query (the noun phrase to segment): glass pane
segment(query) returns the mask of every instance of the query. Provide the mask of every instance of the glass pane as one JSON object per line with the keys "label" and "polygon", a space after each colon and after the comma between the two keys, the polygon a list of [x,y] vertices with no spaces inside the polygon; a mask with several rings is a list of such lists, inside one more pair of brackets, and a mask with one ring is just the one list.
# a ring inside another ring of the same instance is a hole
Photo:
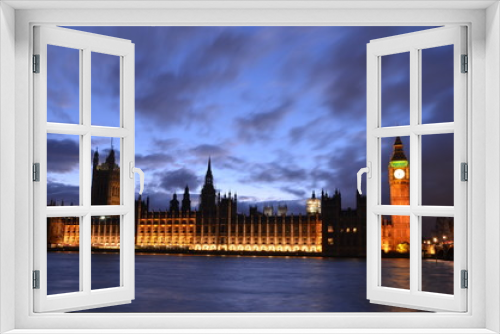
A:
{"label": "glass pane", "polygon": [[382,216],[381,227],[381,280],[381,286],[405,289],[410,289],[410,227],[410,216]]}
{"label": "glass pane", "polygon": [[382,56],[381,61],[381,127],[410,125],[410,92],[409,67],[410,55],[408,51],[404,53]]}
{"label": "glass pane", "polygon": [[422,227],[422,284],[421,291],[449,294],[453,294],[454,288],[454,219],[451,217],[421,217]]}
{"label": "glass pane", "polygon": [[57,206],[80,205],[80,180],[79,165],[80,159],[79,155],[80,137],[75,135],[47,134],[47,206]]}
{"label": "glass pane", "polygon": [[410,169],[409,157],[410,151],[410,141],[408,135],[403,137],[390,137],[381,139],[381,190],[382,192],[381,197],[383,205],[409,205]]}
{"label": "glass pane", "polygon": [[92,52],[91,59],[91,111],[91,125],[120,127],[120,57],[94,52]]}
{"label": "glass pane", "polygon": [[47,219],[47,295],[80,291],[79,272],[80,268],[79,255],[79,237],[80,217],[53,217]]}
{"label": "glass pane", "polygon": [[47,121],[52,122],[78,124],[80,119],[79,115],[80,95],[79,83],[80,81],[80,50],[57,46],[47,45]]}
{"label": "glass pane", "polygon": [[91,239],[92,245],[91,268],[91,289],[98,289],[116,287],[120,287],[120,216],[93,216],[91,222]]}
{"label": "glass pane", "polygon": [[436,135],[426,135],[421,137],[422,149],[421,153],[422,165],[422,205],[454,206],[454,134],[438,134]]}
{"label": "glass pane", "polygon": [[92,137],[91,142],[92,152],[92,177],[91,200],[91,205],[120,205],[120,139],[107,137]]}
{"label": "glass pane", "polygon": [[453,51],[453,45],[439,47],[421,50],[422,86],[422,123],[429,123],[450,122],[454,122],[454,94]]}

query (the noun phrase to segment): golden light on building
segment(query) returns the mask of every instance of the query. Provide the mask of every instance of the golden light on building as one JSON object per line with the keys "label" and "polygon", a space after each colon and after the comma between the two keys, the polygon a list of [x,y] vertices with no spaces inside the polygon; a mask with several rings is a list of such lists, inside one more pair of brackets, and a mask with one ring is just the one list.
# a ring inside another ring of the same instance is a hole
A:
{"label": "golden light on building", "polygon": [[321,214],[321,200],[317,198],[316,198],[314,190],[312,193],[312,197],[306,201],[306,212],[309,214]]}

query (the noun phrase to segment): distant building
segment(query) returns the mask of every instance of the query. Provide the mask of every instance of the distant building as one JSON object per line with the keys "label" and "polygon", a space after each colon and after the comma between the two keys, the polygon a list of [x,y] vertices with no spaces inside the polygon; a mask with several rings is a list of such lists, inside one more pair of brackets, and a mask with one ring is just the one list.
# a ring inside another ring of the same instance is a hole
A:
{"label": "distant building", "polygon": [[313,190],[312,197],[306,201],[306,210],[307,214],[321,214],[321,200],[316,198],[315,193]]}
{"label": "distant building", "polygon": [[342,209],[341,200],[341,193],[337,189],[332,197],[322,191],[321,201],[322,205],[323,234],[322,247],[324,255],[333,256],[357,256],[361,257],[366,256],[366,197],[359,195],[356,191],[356,209]]}
{"label": "distant building", "polygon": [[[199,211],[192,210],[189,188],[185,188],[181,202],[174,193],[167,211],[151,211],[149,207],[149,198],[144,201],[141,197],[136,201],[135,220],[136,249],[146,249],[188,251],[216,251],[306,253],[315,253],[326,256],[366,256],[366,197],[356,194],[356,209],[342,209],[341,194],[337,189],[332,196],[322,190],[321,198],[316,198],[315,191],[306,202],[306,215],[288,215],[287,205],[279,205],[276,213],[272,206],[265,206],[261,213],[256,206],[251,206],[248,214],[239,213],[237,195],[216,193],[210,159],[201,193]],[[92,188],[92,205],[115,205],[120,203],[119,177],[120,170],[114,159],[115,154],[112,148],[104,164],[99,164],[99,156],[97,150],[94,156]],[[391,205],[409,205],[409,163],[404,153],[402,141],[397,137],[389,166],[389,177]],[[409,251],[409,216],[394,216],[390,219],[382,219],[382,251],[387,252],[398,252],[403,253]],[[79,218],[48,218],[48,247],[57,249],[64,248],[76,248],[79,244]],[[92,217],[92,248],[119,248],[120,239],[120,223],[119,216]],[[448,233],[449,229],[443,222],[443,233]]]}
{"label": "distant building", "polygon": [[201,193],[199,211],[191,211],[187,206],[190,191],[186,188],[184,195],[185,210],[177,212],[171,204],[171,211],[150,212],[147,203],[139,200],[137,204],[137,226],[136,249],[171,249],[175,250],[261,252],[314,253],[322,253],[321,234],[321,220],[319,215],[287,215],[287,205],[278,205],[278,214],[275,214],[273,206],[264,206],[263,212],[259,212],[256,207],[250,207],[249,214],[239,213],[237,195],[228,194],[222,195],[215,192],[210,159]]}
{"label": "distant building", "polygon": [[115,152],[112,146],[111,149],[104,163],[100,164],[98,151],[96,150],[94,154],[93,161],[92,177],[91,200],[91,205],[120,205],[120,168],[116,163]]}
{"label": "distant building", "polygon": [[286,215],[287,215],[288,209],[287,205],[278,205],[278,214],[279,216]]}
{"label": "distant building", "polygon": [[263,207],[263,212],[265,216],[273,216],[274,214],[274,209],[272,205],[268,205]]}

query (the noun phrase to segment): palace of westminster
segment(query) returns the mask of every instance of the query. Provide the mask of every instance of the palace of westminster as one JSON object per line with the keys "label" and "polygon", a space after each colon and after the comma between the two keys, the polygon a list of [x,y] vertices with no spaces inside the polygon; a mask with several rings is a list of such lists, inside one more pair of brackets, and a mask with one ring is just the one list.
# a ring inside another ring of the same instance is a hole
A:
{"label": "palace of westminster", "polygon": [[[248,214],[239,213],[237,195],[216,193],[210,158],[197,210],[193,210],[187,185],[180,202],[175,193],[167,211],[149,211],[149,198],[144,202],[140,197],[136,200],[135,219],[135,235],[136,251],[181,252],[274,253],[293,255],[315,254],[325,256],[366,256],[366,197],[356,193],[357,209],[342,210],[341,195],[337,189],[332,196],[322,191],[320,198],[316,198],[315,193],[306,202],[306,214],[288,214],[286,205],[278,207],[276,212],[272,206],[264,206],[262,212],[256,207],[250,207]],[[112,148],[104,163],[100,163],[98,151],[94,153],[92,180],[92,205],[116,205],[120,203],[120,170],[115,161],[115,153]],[[388,167],[391,205],[409,205],[409,163],[399,136],[394,143],[392,156]],[[79,248],[79,218],[47,218],[48,250]],[[384,219],[381,224],[381,247],[384,252],[408,252],[410,224],[408,216],[394,216],[389,220]],[[92,249],[120,249],[120,220],[118,216],[92,217]]]}

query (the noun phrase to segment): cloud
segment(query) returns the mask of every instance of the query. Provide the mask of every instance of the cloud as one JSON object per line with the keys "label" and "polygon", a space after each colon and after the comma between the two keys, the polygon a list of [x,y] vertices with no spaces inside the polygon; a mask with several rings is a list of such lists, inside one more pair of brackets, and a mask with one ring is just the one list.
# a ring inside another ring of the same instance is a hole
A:
{"label": "cloud", "polygon": [[236,125],[238,133],[238,137],[247,141],[265,140],[269,140],[270,134],[276,131],[279,124],[284,118],[287,115],[292,111],[292,104],[291,100],[285,100],[276,107],[265,111],[253,113],[244,117],[240,117],[236,119]]}
{"label": "cloud", "polygon": [[180,144],[180,140],[177,138],[165,138],[167,139],[154,138],[152,141],[152,145],[151,145],[154,149],[155,153],[157,151],[172,151],[178,148]]}
{"label": "cloud", "polygon": [[297,168],[296,166],[290,167],[281,164],[277,162],[273,162],[271,163],[260,163],[254,164],[250,170],[250,174],[249,178],[251,182],[266,183],[266,184],[286,181],[291,182],[302,181],[307,178],[307,173],[305,169],[301,168]]}
{"label": "cloud", "polygon": [[175,161],[173,157],[169,155],[162,153],[158,153],[154,154],[150,154],[144,155],[140,154],[136,154],[135,159],[135,164],[142,169],[150,168],[153,169],[163,168],[167,164]]}
{"label": "cloud", "polygon": [[281,187],[280,189],[285,192],[289,193],[299,198],[304,198],[306,195],[306,191],[302,189],[293,188],[289,187]]}
{"label": "cloud", "polygon": [[[412,27],[358,27],[341,27],[334,31],[342,37],[336,39],[328,46],[328,50],[312,65],[309,74],[310,79],[306,86],[317,91],[323,106],[327,108],[337,122],[365,122],[366,116],[366,46],[371,40],[430,28],[426,27],[417,28]],[[387,87],[390,91],[388,96],[395,100],[401,100],[404,96],[393,90],[399,86],[391,81],[391,85]],[[406,76],[399,76],[394,79],[404,80]]]}
{"label": "cloud", "polygon": [[241,158],[234,156],[225,156],[220,163],[220,167],[218,163],[219,168],[235,170],[241,170],[247,165],[247,161]]}
{"label": "cloud", "polygon": [[192,171],[186,168],[181,168],[176,170],[168,171],[164,171],[160,173],[157,173],[159,180],[158,184],[161,189],[168,193],[179,191],[180,189],[184,189],[187,184],[191,190],[197,189],[201,182],[200,178]]}
{"label": "cloud", "polygon": [[201,144],[189,150],[189,153],[199,158],[208,159],[208,157],[222,157],[224,156],[229,152],[221,146],[225,146],[223,144],[217,145],[205,144]]}
{"label": "cloud", "polygon": [[61,205],[61,201],[63,200],[65,205],[69,205],[72,203],[75,205],[79,205],[79,187],[74,185],[70,185],[62,183],[51,181],[49,180],[47,183],[47,197],[48,205],[52,200],[56,201],[57,205]]}
{"label": "cloud", "polygon": [[56,137],[60,138],[60,136],[50,136],[49,134],[47,141],[47,171],[50,173],[68,173],[79,169],[79,142],[71,139],[64,139],[60,140],[50,138],[52,137]]}
{"label": "cloud", "polygon": [[47,121],[52,122],[70,123],[77,124],[79,120],[79,50],[67,48],[51,45],[47,45]]}

